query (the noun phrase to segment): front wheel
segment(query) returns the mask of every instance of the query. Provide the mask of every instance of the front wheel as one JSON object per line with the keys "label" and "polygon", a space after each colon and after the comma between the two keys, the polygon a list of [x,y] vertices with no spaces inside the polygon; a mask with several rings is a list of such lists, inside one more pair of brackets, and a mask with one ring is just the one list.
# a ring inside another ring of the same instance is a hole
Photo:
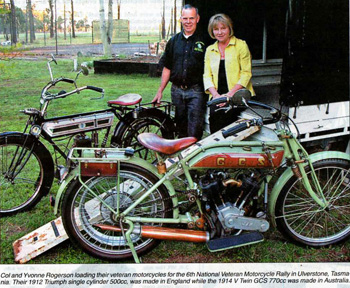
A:
{"label": "front wheel", "polygon": [[[102,224],[118,227],[122,229],[127,229],[127,224],[120,225],[119,219],[114,211],[117,211],[118,196],[117,191],[119,187],[119,206],[120,212],[125,211],[125,209],[140,198],[153,186],[157,179],[151,174],[142,168],[129,164],[122,164],[119,174],[119,185],[117,185],[117,177],[97,177],[91,178],[85,182],[86,188],[77,180],[71,183],[67,190],[62,203],[62,217],[64,226],[66,231],[73,243],[79,246],[90,255],[107,260],[114,260],[132,257],[132,253],[122,232],[110,231],[102,229],[97,225]],[[171,216],[171,212],[172,202],[166,189],[164,186],[161,186],[144,198],[139,205],[134,208],[128,215],[137,217],[160,218],[166,218]],[[138,255],[145,253],[154,248],[158,242],[154,239],[146,239],[141,237],[139,230],[131,234],[131,239]],[[135,223],[135,226],[140,226],[144,223]],[[105,204],[98,200],[103,199]],[[146,225],[152,225],[150,222]]]}
{"label": "front wheel", "polygon": [[[302,244],[317,247],[334,244],[344,240],[350,235],[350,161],[335,159],[329,159],[316,162],[313,166],[324,195],[329,204],[326,209],[321,208],[311,197],[305,189],[301,181],[292,176],[282,189],[276,203],[276,220],[277,228],[287,237]],[[314,191],[317,191],[312,181],[309,167],[307,167],[307,175]]]}
{"label": "front wheel", "polygon": [[53,161],[49,152],[41,142],[34,140],[31,136],[23,134],[0,135],[0,217],[9,215],[28,210],[35,206],[44,195],[48,193],[52,184],[54,176],[54,167]]}

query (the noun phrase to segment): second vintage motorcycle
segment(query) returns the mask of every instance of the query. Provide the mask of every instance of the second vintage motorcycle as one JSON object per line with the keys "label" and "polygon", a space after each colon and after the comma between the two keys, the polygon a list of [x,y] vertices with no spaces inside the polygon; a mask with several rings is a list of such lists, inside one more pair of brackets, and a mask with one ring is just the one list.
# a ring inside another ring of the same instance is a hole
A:
{"label": "second vintage motorcycle", "polygon": [[[153,132],[167,138],[174,138],[176,131],[174,122],[171,116],[172,104],[164,100],[157,108],[151,103],[142,103],[142,97],[137,94],[126,94],[108,102],[108,109],[55,117],[48,117],[47,112],[52,101],[56,101],[72,95],[76,96],[86,89],[101,93],[100,99],[104,98],[104,89],[93,86],[87,86],[77,87],[78,76],[82,73],[88,75],[88,68],[83,65],[74,79],[62,77],[54,78],[51,67],[51,63],[58,64],[53,55],[47,63],[50,76],[50,80],[41,91],[40,102],[40,108],[27,108],[20,111],[29,117],[22,132],[10,131],[0,133],[0,217],[6,216],[31,209],[50,191],[54,178],[60,179],[67,171],[65,161],[69,150],[73,147],[133,147],[137,155],[142,158],[149,159],[148,149],[138,144],[137,137],[142,132]],[[64,83],[68,83],[74,87],[71,91],[61,90]]]}
{"label": "second vintage motorcycle", "polygon": [[59,189],[55,209],[56,214],[61,213],[65,229],[71,240],[92,256],[114,261],[132,256],[137,263],[140,255],[149,251],[161,240],[193,241],[206,243],[210,251],[218,251],[260,242],[264,239],[262,234],[274,224],[286,238],[301,244],[317,247],[339,243],[350,236],[350,156],[342,152],[328,151],[308,155],[288,126],[289,120],[275,108],[255,101],[251,101],[247,90],[239,90],[232,99],[221,98],[212,104],[228,101],[232,107],[245,105],[252,113],[198,142],[192,137],[173,140],[166,140],[152,133],[142,133],[138,138],[141,144],[157,154],[157,166],[135,156],[133,149],[74,148],[70,153],[70,161],[79,163],[67,176]]}

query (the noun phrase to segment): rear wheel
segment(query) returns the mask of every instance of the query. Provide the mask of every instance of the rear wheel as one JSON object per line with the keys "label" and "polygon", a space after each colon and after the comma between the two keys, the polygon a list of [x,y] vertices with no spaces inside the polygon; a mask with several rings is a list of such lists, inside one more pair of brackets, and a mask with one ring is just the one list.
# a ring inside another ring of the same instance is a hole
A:
{"label": "rear wheel", "polygon": [[54,175],[52,157],[49,153],[41,143],[35,141],[27,135],[5,135],[0,137],[0,217],[9,215],[31,209],[39,202],[42,197],[48,193],[52,184]]}
{"label": "rear wheel", "polygon": [[120,129],[121,133],[118,135],[116,143],[119,147],[132,147],[135,151],[135,155],[148,161],[152,162],[156,160],[155,154],[147,148],[141,145],[138,141],[137,137],[142,133],[154,133],[166,139],[174,139],[174,134],[173,130],[165,125],[165,118],[162,122],[161,119],[144,117],[145,118],[140,118],[130,123],[125,125],[124,129]]}
{"label": "rear wheel", "polygon": [[[117,211],[117,181],[116,177],[95,177],[88,180],[85,184],[89,189],[81,185],[79,181],[72,182],[66,193],[62,203],[62,215],[64,227],[71,240],[85,251],[93,256],[107,260],[111,260],[127,258],[133,256],[122,232],[104,230],[97,226],[100,224],[109,225],[125,229],[129,227],[125,224],[121,227],[118,217],[107,206]],[[128,164],[123,164],[120,170],[119,185],[120,194],[119,207],[121,212],[145,194],[156,182],[156,178],[151,174],[142,168]],[[170,217],[172,204],[165,186],[161,186],[142,200],[140,204],[133,209],[128,215],[137,217],[164,218]],[[140,254],[145,253],[154,248],[158,242],[153,239],[148,239],[142,238],[139,230],[130,235],[137,253]],[[136,227],[144,223],[135,223]],[[98,198],[103,199],[104,205]],[[146,225],[152,225],[150,222]]]}
{"label": "rear wheel", "polygon": [[[286,184],[281,191],[276,203],[276,221],[278,229],[285,235],[291,239],[300,243],[311,246],[323,246],[337,243],[349,237],[350,233],[350,162],[337,159],[317,161],[314,165],[315,172],[325,197],[329,204],[327,209],[322,209],[311,197],[305,189],[300,180],[293,176]],[[311,184],[312,184],[310,169],[307,169],[307,174]],[[312,185],[314,192],[317,189]]]}

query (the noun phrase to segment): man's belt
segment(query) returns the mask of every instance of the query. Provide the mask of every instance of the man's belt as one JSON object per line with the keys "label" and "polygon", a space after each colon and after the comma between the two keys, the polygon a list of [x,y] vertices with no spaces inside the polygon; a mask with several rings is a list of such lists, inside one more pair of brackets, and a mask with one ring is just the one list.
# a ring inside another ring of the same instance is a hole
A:
{"label": "man's belt", "polygon": [[182,85],[173,84],[179,88],[181,88],[183,90],[188,90],[196,86],[198,86],[201,84],[189,84],[185,85],[187,84],[180,84]]}

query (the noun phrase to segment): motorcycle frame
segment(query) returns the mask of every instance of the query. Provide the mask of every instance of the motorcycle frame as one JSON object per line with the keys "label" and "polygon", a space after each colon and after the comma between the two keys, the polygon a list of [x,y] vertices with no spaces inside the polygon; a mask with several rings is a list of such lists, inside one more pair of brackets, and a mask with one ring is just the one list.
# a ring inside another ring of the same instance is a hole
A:
{"label": "motorcycle frame", "polygon": [[[286,171],[280,175],[270,195],[272,202],[268,201],[268,184],[274,175],[274,169],[269,168],[272,172],[266,176],[258,192],[258,198],[264,193],[264,203],[269,206],[269,213],[274,213],[276,200],[282,188],[286,182],[293,174],[301,178],[304,186],[310,195],[319,206],[321,210],[325,210],[328,204],[324,196],[314,171],[312,163],[321,159],[336,157],[350,160],[350,156],[341,152],[322,152],[310,157],[306,151],[290,132],[280,129],[275,131],[280,139],[277,141],[232,141],[231,137],[215,143],[213,141],[209,144],[203,146],[195,144],[186,149],[194,149],[183,157],[182,151],[170,156],[179,158],[169,167],[164,175],[159,174],[156,168],[145,160],[134,157],[126,156],[124,149],[113,149],[110,151],[119,152],[118,156],[114,158],[105,158],[83,157],[73,158],[74,149],[71,152],[70,157],[79,162],[94,162],[117,163],[118,167],[117,172],[117,187],[119,187],[119,178],[120,166],[121,162],[128,162],[147,169],[159,179],[142,197],[137,200],[121,213],[119,213],[119,209],[116,211],[106,203],[103,199],[99,199],[110,211],[116,215],[129,226],[125,235],[127,241],[132,252],[135,262],[140,262],[130,236],[134,228],[133,222],[168,224],[188,224],[195,221],[200,217],[196,216],[192,217],[189,213],[185,214],[180,214],[177,206],[178,202],[175,191],[170,181],[175,175],[184,174],[188,184],[187,190],[197,190],[197,187],[191,176],[189,171],[195,168],[193,166],[196,162],[196,156],[203,158],[209,155],[211,149],[220,148],[221,153],[230,152],[235,152],[246,146],[254,147],[264,150],[264,147],[279,148],[284,149],[283,162],[287,167]],[[133,209],[155,190],[163,184],[166,186],[173,202],[173,216],[168,218],[131,217],[127,215]],[[81,185],[89,191],[93,196],[98,197],[84,182],[81,175],[80,164],[76,168],[62,184],[57,194],[58,199],[60,199],[68,183],[77,177]],[[312,179],[315,185],[316,191],[313,190],[305,170],[306,165],[310,166]],[[197,196],[196,202],[200,213],[203,214],[200,200]],[[295,174],[291,168],[292,165],[296,165],[298,169],[299,173]],[[55,212],[57,214],[60,201],[56,201]],[[119,188],[117,188],[117,203],[119,203],[120,195]],[[221,130],[211,135],[212,138],[222,132]],[[274,214],[271,214],[272,222],[275,226]],[[160,160],[161,155],[157,154]]]}
{"label": "motorcycle frame", "polygon": [[[48,142],[58,154],[65,159],[68,159],[68,154],[63,151],[56,143],[53,139],[57,139],[77,135],[81,133],[86,133],[100,131],[106,131],[105,135],[104,135],[101,147],[105,147],[108,140],[113,123],[109,126],[89,130],[63,134],[58,136],[51,136],[42,128],[45,123],[55,121],[72,119],[72,118],[105,113],[109,112],[114,114],[114,118],[119,120],[115,126],[111,141],[112,141],[116,138],[118,133],[123,125],[132,125],[132,121],[138,119],[139,111],[146,111],[143,115],[153,116],[153,113],[161,114],[168,122],[170,118],[171,120],[170,113],[171,106],[170,102],[164,101],[160,106],[147,109],[152,103],[145,103],[136,105],[135,107],[115,106],[109,109],[88,112],[57,117],[45,118],[41,115],[44,110],[41,110],[39,114],[30,115],[22,134],[28,137],[33,137],[34,141],[41,142],[42,139]],[[39,135],[31,135],[31,128],[35,126],[40,126],[41,130]],[[57,166],[57,156],[55,152],[55,162]],[[19,150],[18,153],[22,153]],[[12,168],[16,170],[16,167]]]}

